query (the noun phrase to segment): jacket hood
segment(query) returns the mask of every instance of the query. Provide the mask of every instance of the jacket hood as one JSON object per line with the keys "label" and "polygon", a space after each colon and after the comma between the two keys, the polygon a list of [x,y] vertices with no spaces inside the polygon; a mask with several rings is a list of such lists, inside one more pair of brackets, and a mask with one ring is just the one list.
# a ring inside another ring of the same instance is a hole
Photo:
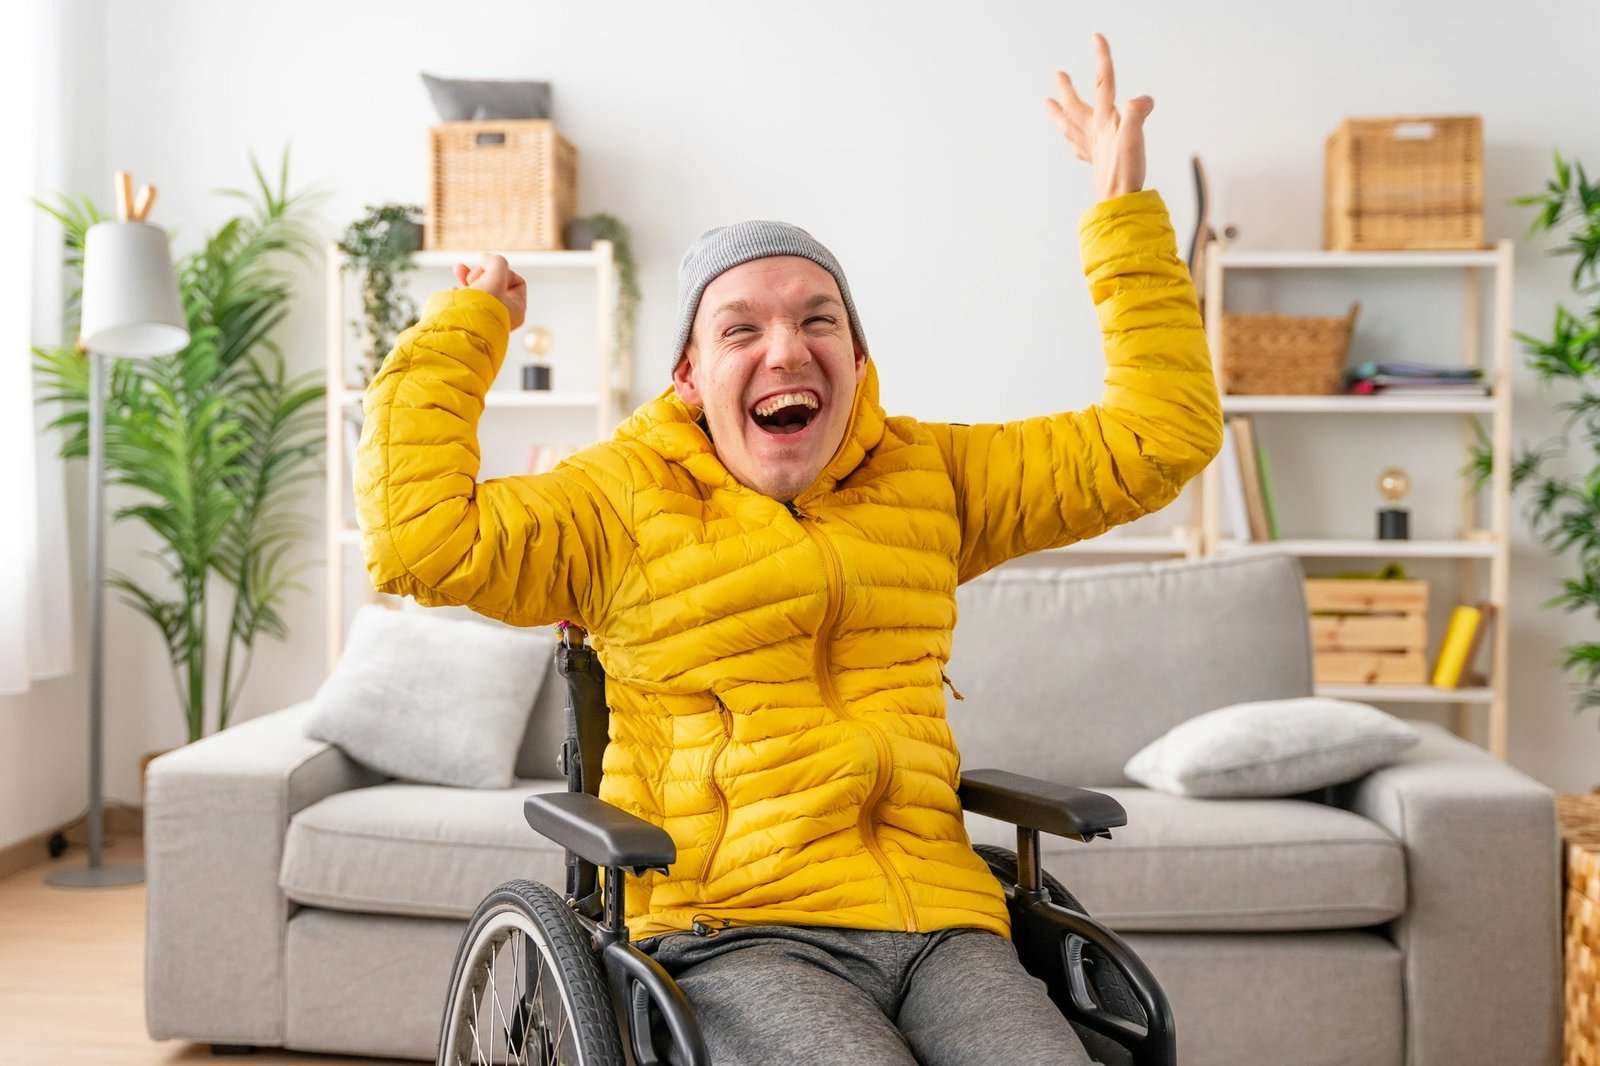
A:
{"label": "jacket hood", "polygon": [[[715,453],[714,445],[703,426],[701,409],[682,401],[671,386],[639,408],[615,431],[615,441],[635,441],[660,455],[663,459],[681,464],[703,484],[753,491],[740,486]],[[797,501],[830,491],[841,481],[848,477],[880,442],[885,428],[885,415],[878,401],[878,382],[874,360],[866,360],[865,373],[856,390],[851,417],[840,445],[815,482],[796,497]]]}

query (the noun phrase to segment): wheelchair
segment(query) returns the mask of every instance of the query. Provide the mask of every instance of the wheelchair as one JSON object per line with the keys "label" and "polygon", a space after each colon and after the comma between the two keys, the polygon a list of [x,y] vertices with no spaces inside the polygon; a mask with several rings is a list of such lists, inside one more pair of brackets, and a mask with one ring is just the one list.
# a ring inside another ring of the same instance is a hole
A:
{"label": "wheelchair", "polygon": [[[525,1064],[580,1066],[708,1066],[711,1060],[688,1000],[662,967],[631,941],[624,917],[624,892],[606,890],[651,870],[667,870],[675,860],[675,844],[663,829],[598,800],[601,761],[609,733],[604,673],[581,628],[566,626],[556,647],[556,665],[566,684],[566,738],[557,761],[569,791],[529,796],[523,806],[528,825],[566,850],[566,893],[522,879],[495,888],[479,905],[462,939],[452,968],[437,1062],[442,1066]],[[1005,891],[1017,953],[1027,971],[1040,980],[1097,1061],[1121,1066],[1176,1066],[1174,1025],[1168,1002],[1152,974],[1120,938],[1085,913],[1078,901],[1039,864],[1039,833],[1046,832],[1088,842],[1126,824],[1125,811],[1112,797],[995,770],[964,771],[958,793],[964,809],[1017,825],[1017,852],[981,845],[976,847]]]}

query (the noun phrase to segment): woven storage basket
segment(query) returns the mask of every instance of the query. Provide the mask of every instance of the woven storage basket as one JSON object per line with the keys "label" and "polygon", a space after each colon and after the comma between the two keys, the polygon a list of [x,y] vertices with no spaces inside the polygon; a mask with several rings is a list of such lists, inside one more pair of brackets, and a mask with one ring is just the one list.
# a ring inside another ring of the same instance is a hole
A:
{"label": "woven storage basket", "polygon": [[1353,328],[1360,305],[1356,302],[1345,317],[1295,316],[1276,314],[1224,314],[1220,358],[1224,392],[1241,395],[1327,395],[1338,391]]}
{"label": "woven storage basket", "polygon": [[449,122],[429,129],[430,181],[425,246],[431,250],[560,250],[563,228],[575,216],[577,153],[549,120]]}
{"label": "woven storage basket", "polygon": [[1324,247],[1330,250],[1386,250],[1475,249],[1483,246],[1482,207],[1482,120],[1476,116],[1345,120],[1326,144]]}
{"label": "woven storage basket", "polygon": [[1565,989],[1564,1036],[1566,1066],[1600,1066],[1600,795],[1558,795],[1556,799],[1565,853],[1564,934]]}

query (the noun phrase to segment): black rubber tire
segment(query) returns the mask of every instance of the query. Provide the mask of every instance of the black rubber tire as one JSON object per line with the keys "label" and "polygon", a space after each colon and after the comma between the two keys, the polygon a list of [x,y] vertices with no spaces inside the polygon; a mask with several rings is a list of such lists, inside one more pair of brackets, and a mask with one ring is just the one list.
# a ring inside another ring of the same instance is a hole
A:
{"label": "black rubber tire", "polygon": [[[500,994],[509,991],[508,1001],[527,1004],[537,997],[538,1007],[527,1007],[523,1019],[536,1015],[543,1022],[532,1026],[534,1032],[552,1037],[558,1046],[524,1047],[524,1058],[510,1057],[511,1062],[545,1063],[558,1061],[568,1066],[621,1066],[625,1063],[607,983],[587,931],[557,891],[531,881],[514,881],[501,885],[482,901],[469,923],[452,968],[437,1062],[441,1066],[487,1066],[476,1022],[482,1018],[482,995],[491,994],[502,1011],[483,1027],[490,1030],[489,1058],[498,1061],[496,1035],[503,1039],[516,1026]],[[527,988],[502,989],[492,978],[496,961],[506,969],[508,947],[511,971],[537,966]]]}

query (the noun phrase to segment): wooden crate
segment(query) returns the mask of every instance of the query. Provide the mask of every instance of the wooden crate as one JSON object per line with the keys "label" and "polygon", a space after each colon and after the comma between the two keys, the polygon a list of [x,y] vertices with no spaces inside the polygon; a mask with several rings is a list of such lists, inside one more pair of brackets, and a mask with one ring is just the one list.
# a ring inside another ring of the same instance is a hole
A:
{"label": "wooden crate", "polygon": [[1314,652],[1314,677],[1318,684],[1361,685],[1427,684],[1427,583],[1423,581],[1388,580],[1307,579],[1305,583]]}
{"label": "wooden crate", "polygon": [[1477,116],[1436,116],[1345,120],[1327,142],[1325,157],[1325,200],[1324,247],[1329,250],[1410,250],[1477,249],[1483,247],[1482,120]]}
{"label": "wooden crate", "polygon": [[425,246],[430,250],[474,251],[557,250],[563,247],[562,229],[576,216],[577,152],[549,120],[485,121],[446,122],[429,128],[429,207],[425,230]]}

